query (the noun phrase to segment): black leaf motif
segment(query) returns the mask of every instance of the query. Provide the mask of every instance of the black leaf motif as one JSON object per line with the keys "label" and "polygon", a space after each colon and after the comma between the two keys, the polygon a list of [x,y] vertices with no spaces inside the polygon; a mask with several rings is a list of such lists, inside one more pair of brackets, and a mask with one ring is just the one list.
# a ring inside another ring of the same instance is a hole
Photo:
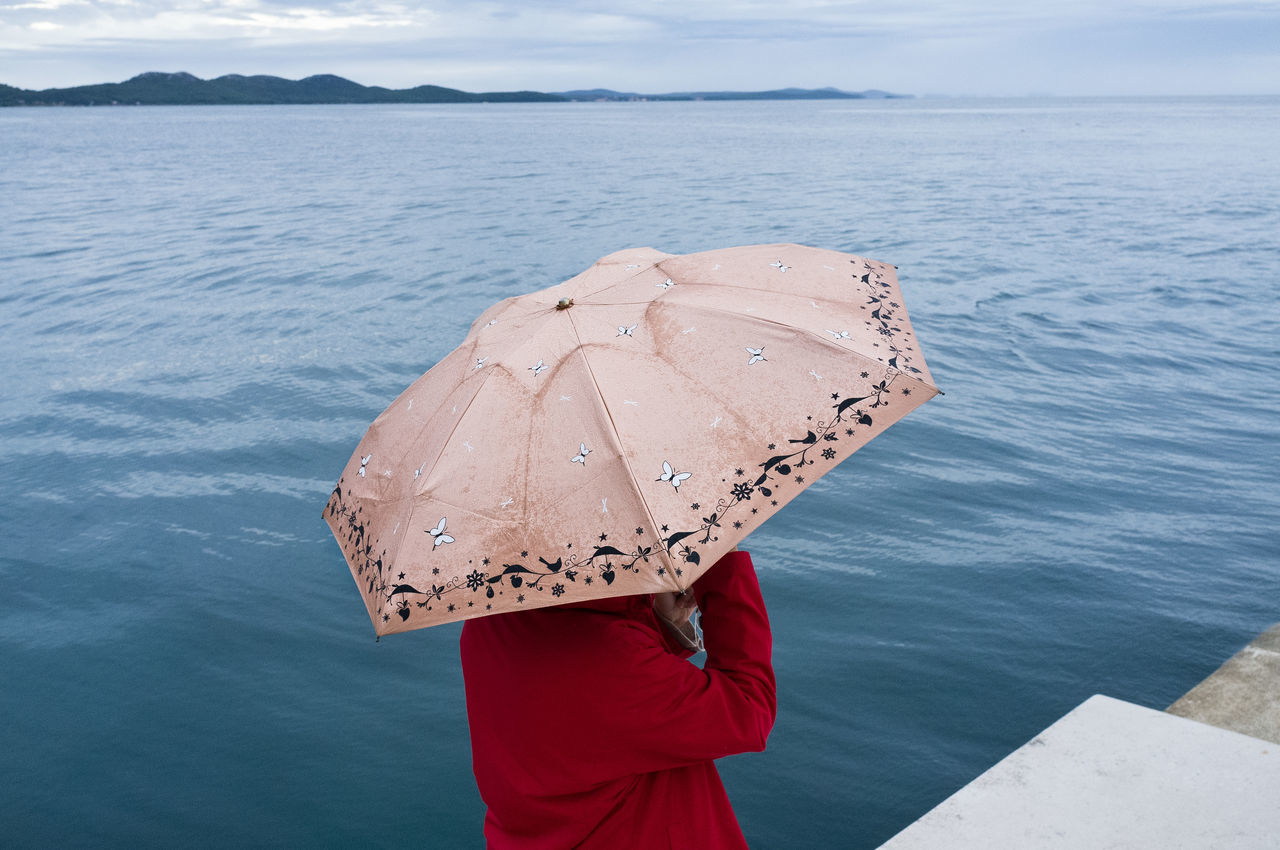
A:
{"label": "black leaf motif", "polygon": [[672,550],[672,548],[685,538],[686,538],[698,532],[692,531],[685,532],[676,532],[666,539],[666,546],[668,553]]}
{"label": "black leaf motif", "polygon": [[780,456],[775,456],[759,465],[767,472],[780,463],[787,459],[790,455],[778,455]]}
{"label": "black leaf motif", "polygon": [[[581,571],[584,585],[591,585],[596,578],[613,585],[617,569],[640,573],[640,561],[649,562],[651,556],[665,546],[668,555],[680,555],[676,561],[700,566],[701,554],[692,547],[720,540],[713,532],[729,519],[739,531],[747,524],[733,512],[749,511],[754,516],[759,510],[749,504],[757,494],[763,511],[778,505],[773,489],[790,477],[803,486],[806,476],[793,474],[815,463],[808,452],[820,453],[827,462],[836,460],[836,449],[818,444],[838,442],[838,430],[854,438],[853,424],[872,427],[872,417],[863,411],[892,403],[887,397],[895,372],[872,383],[868,396],[841,399],[838,393],[831,394],[835,414],[827,422],[815,415],[805,417],[812,428],[802,438],[785,440],[789,445],[783,454],[776,454],[759,464],[757,478],[744,478],[743,466],[738,466],[728,493],[717,500],[705,516],[698,501],[688,506],[702,519],[699,527],[656,538],[658,542],[647,546],[639,543],[629,552],[610,545],[595,546],[595,540],[556,560],[537,557],[543,569],[531,568],[522,563],[503,563],[501,573],[488,573],[490,558],[483,558],[484,569],[469,566],[442,585],[430,583],[428,592],[409,584],[391,582],[392,571],[387,566],[385,550],[378,559],[373,556],[377,543],[368,527],[358,519],[359,509],[351,510],[342,505],[336,492],[331,513],[347,527],[344,549],[362,582],[367,579],[369,595],[380,594],[394,605],[394,612],[407,622],[412,606],[433,610],[430,602],[447,594],[484,589],[488,600],[496,600],[507,578],[512,589],[544,590],[543,581],[553,575],[575,583]],[[910,365],[910,356],[894,345],[887,309],[880,311],[882,334],[890,337],[887,355],[901,371],[921,372]],[[548,583],[553,595],[560,596],[570,588],[566,584]],[[427,601],[406,601],[404,596],[419,594]],[[582,559],[582,548],[590,548],[593,554]],[[525,602],[524,594],[513,593],[516,602]],[[769,443],[766,450],[776,452],[779,446]],[[522,560],[538,553],[520,552]],[[392,611],[387,611],[382,618],[389,621]],[[437,566],[431,573],[438,576],[441,571]],[[602,545],[608,535],[599,534]],[[566,545],[571,551],[578,541]],[[637,528],[637,534],[643,536],[644,529]],[[490,611],[494,605],[482,603]],[[680,576],[680,568],[671,568]]]}
{"label": "black leaf motif", "polygon": [[843,421],[842,417],[844,412],[854,405],[864,400],[870,396],[866,397],[848,398],[839,403],[836,407],[836,421]]}

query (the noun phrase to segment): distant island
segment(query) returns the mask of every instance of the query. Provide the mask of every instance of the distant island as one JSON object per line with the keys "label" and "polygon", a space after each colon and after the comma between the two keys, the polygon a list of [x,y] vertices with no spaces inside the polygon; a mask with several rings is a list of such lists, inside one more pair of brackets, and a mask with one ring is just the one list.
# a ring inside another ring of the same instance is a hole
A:
{"label": "distant island", "polygon": [[714,91],[655,94],[626,93],[605,89],[577,90],[557,93],[563,99],[576,102],[669,101],[797,100],[910,98],[912,95],[900,95],[878,90],[867,90],[859,92],[848,92],[830,87],[816,89],[788,88],[754,92],[728,91]]}
{"label": "distant island", "polygon": [[412,103],[452,103],[565,101],[563,97],[531,91],[473,93],[432,85],[396,90],[376,86],[367,87],[334,75],[316,75],[295,81],[267,75],[228,75],[205,81],[188,73],[146,72],[123,82],[34,91],[0,85],[0,105],[12,106],[27,105],[226,105]]}
{"label": "distant island", "polygon": [[146,72],[123,82],[29,91],[0,83],[0,106],[203,105],[336,104],[409,103],[425,104],[456,103],[689,101],[853,99],[911,97],[881,91],[847,92],[835,88],[805,89],[790,88],[756,92],[731,92],[725,91],[654,94],[625,93],[606,89],[579,90],[557,93],[526,91],[473,93],[428,84],[406,89],[365,86],[334,75],[313,75],[297,81],[266,75],[226,75],[206,81],[186,72]]}

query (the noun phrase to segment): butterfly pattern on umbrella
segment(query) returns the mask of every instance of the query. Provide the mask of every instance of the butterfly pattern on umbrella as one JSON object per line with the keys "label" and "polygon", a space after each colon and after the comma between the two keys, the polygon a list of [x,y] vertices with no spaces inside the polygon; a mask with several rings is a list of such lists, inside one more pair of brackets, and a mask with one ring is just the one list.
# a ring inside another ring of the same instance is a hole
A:
{"label": "butterfly pattern on umbrella", "polygon": [[[360,575],[369,570],[368,590],[384,594],[402,620],[408,621],[417,609],[432,611],[437,603],[444,603],[447,613],[457,613],[460,604],[473,609],[477,598],[484,598],[484,610],[491,610],[494,597],[516,591],[517,604],[525,604],[527,593],[549,592],[557,599],[566,592],[565,581],[590,586],[596,578],[612,585],[620,569],[638,574],[648,564],[658,578],[668,571],[654,553],[659,547],[681,562],[700,565],[702,557],[697,547],[719,540],[715,529],[756,496],[776,502],[775,493],[791,481],[803,485],[803,475],[790,476],[820,462],[809,454],[813,452],[826,463],[822,473],[839,461],[833,445],[844,436],[855,437],[855,426],[871,427],[874,419],[864,411],[889,405],[889,391],[898,373],[891,370],[864,395],[842,397],[840,393],[831,393],[833,416],[818,421],[800,437],[788,439],[789,452],[778,453],[777,444],[769,443],[763,460],[735,468],[734,481],[709,512],[684,530],[671,531],[664,526],[660,535],[621,549],[606,542],[609,533],[603,531],[579,550],[591,552],[582,556],[568,543],[565,553],[516,554],[482,556],[480,566],[423,589],[384,577],[382,557],[372,558],[373,545],[364,544],[365,527],[357,521],[359,512],[343,507],[342,481],[336,486],[326,509],[330,516],[347,518],[353,552],[365,560],[357,568]],[[665,459],[659,480],[677,489],[691,474],[679,472]],[[442,516],[436,527],[424,529],[434,540],[432,550],[455,539],[446,533],[446,518]],[[746,467],[761,470],[754,479],[744,479]],[[703,513],[700,502],[689,505],[694,514]],[[676,579],[683,577],[682,567],[674,567]],[[637,537],[647,537],[644,528],[636,528]],[[742,528],[743,520],[734,520],[735,529]]]}
{"label": "butterfly pattern on umbrella", "polygon": [[[804,434],[787,437],[784,450],[773,442],[761,447],[757,456],[724,473],[724,492],[707,508],[695,500],[688,507],[695,518],[673,530],[666,523],[658,529],[635,528],[637,540],[622,545],[608,541],[615,528],[603,528],[588,541],[567,542],[563,551],[474,552],[455,553],[467,545],[464,518],[463,543],[458,543],[444,515],[433,527],[419,527],[432,538],[428,552],[442,551],[441,567],[415,563],[410,582],[403,571],[392,577],[386,550],[362,518],[363,506],[348,502],[345,475],[334,489],[324,511],[373,612],[386,624],[393,614],[406,623],[422,615],[436,623],[491,611],[497,598],[513,594],[515,607],[526,605],[537,593],[552,596],[538,605],[561,601],[573,586],[612,585],[621,571],[641,575],[645,570],[662,580],[670,569],[677,581],[683,577],[682,564],[700,565],[704,557],[699,548],[718,542],[727,523],[736,531],[751,523],[761,499],[776,507],[786,489],[821,475],[842,459],[838,444],[846,438],[861,446],[856,430],[873,428],[872,411],[891,404],[890,389],[903,372],[922,373],[912,363],[915,351],[910,334],[895,322],[894,287],[885,279],[885,267],[856,258],[855,284],[865,288],[866,302],[857,307],[870,315],[864,322],[882,338],[886,356],[877,358],[887,367],[873,379],[869,371],[861,371],[861,388],[854,394],[831,393],[830,413],[815,410],[805,417]],[[671,484],[670,495],[692,476],[664,458],[655,484]],[[815,326],[813,334],[831,344],[846,341],[849,333]],[[570,462],[585,467],[590,450],[583,440]],[[762,345],[747,350],[751,364],[766,362]],[[549,368],[542,359],[528,368],[535,378]],[[615,325],[618,336],[631,337],[636,325]],[[362,479],[371,456],[364,456],[355,472]],[[474,358],[474,370],[488,364],[488,356]],[[610,518],[606,499],[601,498],[601,519]],[[657,287],[667,289],[676,285],[669,277]],[[773,266],[782,273],[792,268],[779,261]]]}
{"label": "butterfly pattern on umbrella", "polygon": [[682,483],[691,477],[692,473],[688,472],[677,472],[667,460],[662,461],[662,472],[657,480],[666,482],[671,484],[674,489],[678,491]]}

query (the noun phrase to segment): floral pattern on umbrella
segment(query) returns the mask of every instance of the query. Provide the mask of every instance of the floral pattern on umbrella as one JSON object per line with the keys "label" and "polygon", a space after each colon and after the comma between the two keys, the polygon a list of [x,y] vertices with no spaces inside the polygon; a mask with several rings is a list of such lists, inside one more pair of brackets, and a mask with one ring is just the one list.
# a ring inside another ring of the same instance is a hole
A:
{"label": "floral pattern on umbrella", "polygon": [[[378,635],[504,611],[606,596],[688,587],[707,567],[807,486],[934,393],[889,266],[853,256],[839,272],[837,253],[795,246],[764,246],[675,257],[645,249],[613,255],[564,285],[503,302],[478,319],[467,342],[406,391],[372,426],[326,504],[325,514],[360,589]],[[704,413],[669,415],[670,382],[731,381],[734,367],[753,381],[742,399],[769,418],[720,408],[715,390],[685,405]],[[496,442],[473,431],[507,400],[533,441],[525,448],[504,431]],[[627,362],[640,363],[655,397],[641,384],[614,391],[606,381]],[[729,311],[757,330],[746,345],[724,337]],[[518,476],[540,456],[572,478]],[[365,474],[373,456],[406,458],[383,475]],[[505,457],[510,480],[474,465],[495,454]],[[536,428],[560,435],[540,450]],[[625,487],[615,476],[627,468],[635,471]],[[654,379],[647,373],[669,369],[673,377]],[[782,287],[772,301],[762,287]],[[680,318],[687,303],[697,321]]]}

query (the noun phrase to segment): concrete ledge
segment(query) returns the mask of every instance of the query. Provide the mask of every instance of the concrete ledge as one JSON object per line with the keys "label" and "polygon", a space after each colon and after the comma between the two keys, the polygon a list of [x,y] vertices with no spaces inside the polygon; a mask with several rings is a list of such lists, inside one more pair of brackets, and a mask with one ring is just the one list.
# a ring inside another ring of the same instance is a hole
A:
{"label": "concrete ledge", "polygon": [[[1259,636],[1207,678],[1167,709],[1169,713],[1280,744],[1280,623]],[[1276,788],[1277,806],[1280,806],[1280,788]],[[1276,837],[1276,846],[1280,847],[1280,836]]]}
{"label": "concrete ledge", "polygon": [[1280,745],[1103,696],[1095,695],[882,846],[891,850],[955,850],[1005,848],[1123,848],[1127,850],[1185,848],[1231,848],[1235,850],[1276,850],[1280,841]]}

